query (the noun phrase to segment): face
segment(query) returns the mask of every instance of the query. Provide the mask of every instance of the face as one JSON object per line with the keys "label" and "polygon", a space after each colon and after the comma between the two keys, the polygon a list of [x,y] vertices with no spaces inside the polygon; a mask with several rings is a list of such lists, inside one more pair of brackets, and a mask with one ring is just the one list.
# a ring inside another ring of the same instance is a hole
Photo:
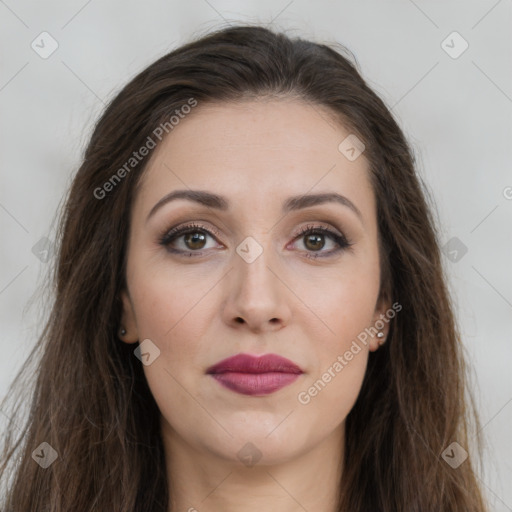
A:
{"label": "face", "polygon": [[[368,343],[353,343],[365,329],[373,326],[389,306],[378,300],[380,281],[376,206],[364,154],[351,161],[337,148],[350,132],[333,122],[324,110],[296,100],[257,100],[234,104],[200,105],[154,150],[133,207],[127,265],[127,289],[123,292],[125,343],[146,340],[144,373],[161,413],[164,437],[225,460],[241,463],[239,451],[249,442],[258,449],[261,464],[272,464],[293,459],[323,442],[343,434],[345,421],[359,394],[370,350],[378,349],[377,337],[368,336]],[[229,382],[239,390],[224,386],[221,377],[206,373],[213,364],[240,353],[256,356],[273,353],[294,362],[303,373],[259,376],[231,372]],[[174,191],[200,191],[221,196],[220,206],[214,201],[204,204],[182,197],[154,205]],[[299,202],[311,195],[336,193],[345,198],[344,202]]]}

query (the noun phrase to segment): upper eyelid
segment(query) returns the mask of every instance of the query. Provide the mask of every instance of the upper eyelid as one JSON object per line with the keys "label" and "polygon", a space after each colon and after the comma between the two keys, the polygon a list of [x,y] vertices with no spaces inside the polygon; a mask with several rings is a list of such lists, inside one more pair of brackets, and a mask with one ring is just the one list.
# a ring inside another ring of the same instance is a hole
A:
{"label": "upper eyelid", "polygon": [[164,237],[170,234],[173,236],[182,236],[188,232],[186,231],[192,231],[196,230],[201,231],[206,231],[210,236],[219,237],[220,231],[216,228],[209,227],[200,222],[196,222],[186,223],[172,228],[164,231]]}
{"label": "upper eyelid", "polygon": [[[218,237],[220,236],[220,232],[217,228],[213,228],[203,224],[202,221],[192,221],[192,222],[181,225],[180,224],[164,231],[163,236],[171,235],[173,236],[177,235],[181,236],[187,232],[195,229],[205,231],[210,235]],[[307,224],[302,226],[296,230],[296,236],[300,236],[309,230],[324,230],[337,235],[345,236],[344,231],[331,225],[326,225],[329,221],[316,221],[319,224],[314,224],[315,221],[310,221]]]}

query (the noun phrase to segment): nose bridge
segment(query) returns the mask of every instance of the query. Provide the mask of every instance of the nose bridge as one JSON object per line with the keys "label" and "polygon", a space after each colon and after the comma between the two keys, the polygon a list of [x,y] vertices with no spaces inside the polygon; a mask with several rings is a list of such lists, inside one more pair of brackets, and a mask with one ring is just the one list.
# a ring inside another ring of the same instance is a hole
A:
{"label": "nose bridge", "polygon": [[266,237],[261,237],[257,240],[251,236],[247,237],[237,246],[234,264],[235,268],[235,278],[237,282],[237,288],[246,301],[256,303],[259,296],[268,300],[268,296],[274,296],[276,292],[275,276],[271,271],[272,265],[275,260],[272,253],[271,237],[269,233]]}
{"label": "nose bridge", "polygon": [[285,291],[283,285],[274,273],[277,259],[273,252],[273,245],[270,240],[272,235],[268,234],[258,240],[252,237],[245,238],[236,248],[229,286],[226,311],[228,322],[240,323],[240,318],[246,322],[251,328],[262,329],[270,322],[275,323],[277,319],[282,322],[287,320],[288,310]]}

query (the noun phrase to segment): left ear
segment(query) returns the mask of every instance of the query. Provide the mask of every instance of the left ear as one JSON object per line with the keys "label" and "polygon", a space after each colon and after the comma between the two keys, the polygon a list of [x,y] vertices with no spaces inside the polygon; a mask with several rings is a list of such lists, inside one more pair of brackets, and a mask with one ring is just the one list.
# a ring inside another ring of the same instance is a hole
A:
{"label": "left ear", "polygon": [[383,337],[378,337],[376,333],[371,337],[369,350],[372,352],[377,350],[387,339],[389,331],[389,323],[390,319],[386,313],[391,309],[391,302],[387,297],[381,296],[378,301],[372,320],[372,328],[383,334]]}
{"label": "left ear", "polygon": [[[127,290],[122,290],[121,296],[123,307],[122,315],[120,324],[118,327],[118,335],[119,339],[126,343],[134,343],[139,341],[139,339],[133,306]],[[122,331],[123,329],[127,332],[123,334]]]}

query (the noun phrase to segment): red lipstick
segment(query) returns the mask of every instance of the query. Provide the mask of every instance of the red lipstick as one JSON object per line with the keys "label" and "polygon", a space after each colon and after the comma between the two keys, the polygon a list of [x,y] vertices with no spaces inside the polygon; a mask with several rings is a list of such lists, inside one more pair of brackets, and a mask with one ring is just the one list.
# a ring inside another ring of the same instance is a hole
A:
{"label": "red lipstick", "polygon": [[222,385],[238,393],[249,395],[264,395],[272,393],[293,382],[303,372],[301,368],[291,361],[276,354],[268,354],[261,356],[253,356],[249,354],[239,354],[223,360],[208,368],[206,373],[211,375]]}

